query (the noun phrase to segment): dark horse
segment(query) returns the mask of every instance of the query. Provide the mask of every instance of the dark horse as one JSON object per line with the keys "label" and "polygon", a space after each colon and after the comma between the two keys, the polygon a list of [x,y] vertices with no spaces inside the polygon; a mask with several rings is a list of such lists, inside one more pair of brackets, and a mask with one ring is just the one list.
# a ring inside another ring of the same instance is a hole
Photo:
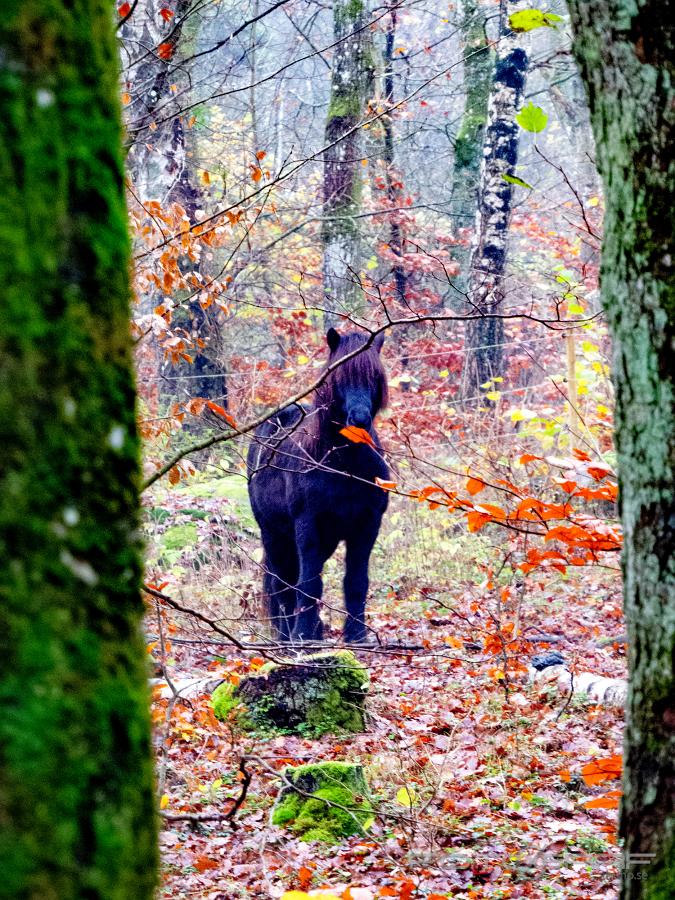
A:
{"label": "dark horse", "polygon": [[[387,382],[380,355],[384,335],[378,335],[366,349],[368,338],[360,333],[339,334],[333,327],[326,334],[330,352],[328,366],[359,348],[366,348],[327,374],[309,409],[293,403],[257,429],[248,454],[249,493],[253,511],[260,528],[265,556],[265,591],[272,623],[278,639],[299,641],[322,639],[322,625],[319,615],[323,566],[342,540],[346,542],[346,570],[343,583],[346,613],[344,639],[353,644],[366,640],[365,612],[369,560],[388,501],[387,492],[375,484],[375,478],[387,479],[389,475],[373,425],[374,418],[387,401]],[[339,432],[347,425],[367,430],[376,448],[348,440]]]}

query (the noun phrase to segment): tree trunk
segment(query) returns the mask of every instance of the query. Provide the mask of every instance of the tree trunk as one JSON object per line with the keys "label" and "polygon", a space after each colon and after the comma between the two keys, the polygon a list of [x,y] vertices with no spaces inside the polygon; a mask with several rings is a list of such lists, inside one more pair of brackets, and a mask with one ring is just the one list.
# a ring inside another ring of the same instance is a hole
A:
{"label": "tree trunk", "polygon": [[675,896],[675,378],[675,283],[673,252],[675,192],[675,86],[672,79],[675,50],[675,2],[628,2],[624,0],[572,0],[570,6],[575,34],[575,52],[587,87],[599,166],[605,185],[606,211],[601,283],[603,300],[614,341],[614,379],[616,391],[616,436],[624,533],[624,597],[629,639],[629,690],[624,762],[624,794],[620,830],[625,842],[626,863],[621,895],[624,900],[664,900]]}
{"label": "tree trunk", "polygon": [[407,305],[406,292],[406,275],[402,260],[404,239],[401,225],[402,187],[401,176],[395,168],[394,133],[393,107],[395,100],[393,60],[397,23],[397,3],[390,3],[385,29],[383,95],[384,102],[391,112],[383,116],[384,143],[383,148],[383,160],[385,167],[387,197],[391,208],[389,249],[395,258],[392,268],[393,283],[398,302]]}
{"label": "tree trunk", "polygon": [[172,19],[168,22],[161,18],[156,0],[141,0],[122,30],[123,41],[136,55],[127,68],[131,100],[126,110],[128,128],[132,142],[129,150],[127,164],[132,175],[135,192],[141,203],[154,198],[165,204],[174,200],[189,208],[196,208],[199,202],[199,193],[195,193],[187,172],[187,150],[184,123],[179,115],[180,103],[169,104],[171,79],[182,74],[177,67],[178,50],[184,41],[185,20],[195,0],[176,0]]}
{"label": "tree trunk", "polygon": [[[479,0],[464,0],[461,26],[463,42],[463,76],[466,98],[461,123],[455,141],[452,198],[452,218],[455,230],[471,228],[476,216],[480,170],[485,142],[485,130],[493,68],[493,56],[490,50],[486,30],[486,11]],[[465,299],[469,284],[468,271],[470,247],[459,245],[454,250],[455,259],[460,265],[460,273],[454,280],[455,289],[449,300]]]}
{"label": "tree trunk", "polygon": [[330,98],[325,135],[323,217],[324,264],[323,269],[326,308],[335,314],[352,315],[364,310],[364,299],[357,281],[361,261],[360,232],[356,217],[361,205],[361,135],[357,125],[362,120],[369,95],[373,71],[371,41],[367,26],[368,16],[365,0],[334,0],[334,39],[337,44],[334,51]]}
{"label": "tree trunk", "polygon": [[129,332],[129,252],[118,105],[118,65],[110,4],[104,0],[8,0],[0,18],[0,238],[3,292],[0,337],[0,708],[0,897],[15,900],[150,900],[156,882],[155,809],[150,748],[146,658],[140,628],[143,606],[139,594],[138,456]]}
{"label": "tree trunk", "polygon": [[480,179],[478,207],[469,276],[468,313],[484,313],[485,317],[467,322],[466,337],[467,352],[466,357],[465,386],[469,394],[478,393],[481,385],[502,372],[503,320],[491,316],[499,312],[503,298],[509,227],[512,209],[513,185],[503,179],[503,175],[515,175],[519,144],[519,127],[515,118],[522,101],[528,64],[527,53],[521,48],[522,37],[510,31],[507,18],[516,8],[516,4],[501,0],[500,35],[485,136],[485,147]]}

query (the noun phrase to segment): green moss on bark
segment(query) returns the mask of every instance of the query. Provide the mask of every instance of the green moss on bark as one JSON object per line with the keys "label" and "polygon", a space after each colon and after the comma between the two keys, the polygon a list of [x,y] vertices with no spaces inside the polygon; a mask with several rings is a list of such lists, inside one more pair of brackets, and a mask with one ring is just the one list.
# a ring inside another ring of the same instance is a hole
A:
{"label": "green moss on bark", "polygon": [[252,730],[264,733],[293,732],[315,737],[326,733],[361,732],[365,727],[364,703],[369,681],[367,669],[359,663],[350,650],[311,654],[301,660],[281,664],[267,663],[257,674],[244,678],[236,688],[227,682],[218,686],[212,696],[214,712],[219,719],[233,721],[244,730]]}
{"label": "green moss on bark", "polygon": [[0,819],[0,898],[136,900],[152,896],[155,883],[155,816],[149,736],[147,674],[140,624],[142,613],[137,509],[138,451],[129,334],[129,251],[123,181],[116,53],[110,5],[102,0],[45,0],[41,4],[7,0],[0,18],[0,269],[4,286],[0,330],[0,436],[4,459],[0,476]]}
{"label": "green moss on bark", "polygon": [[[623,555],[624,601],[628,635],[629,686],[624,755],[624,791],[619,831],[624,840],[628,877],[622,878],[621,900],[664,900],[675,895],[675,550],[675,371],[672,360],[675,337],[675,268],[672,249],[675,230],[675,168],[672,149],[675,139],[675,35],[673,3],[621,0],[571,1],[569,7],[575,34],[574,49],[586,86],[606,202],[601,277],[602,297],[613,337],[616,404],[615,422],[621,509],[625,538]],[[630,867],[631,856],[650,853],[652,860],[637,873]]]}
{"label": "green moss on bark", "polygon": [[302,840],[334,844],[346,837],[363,832],[372,818],[373,808],[368,796],[368,787],[361,765],[337,762],[327,762],[284,769],[284,776],[292,785],[283,789],[272,812],[271,824],[289,828]]}

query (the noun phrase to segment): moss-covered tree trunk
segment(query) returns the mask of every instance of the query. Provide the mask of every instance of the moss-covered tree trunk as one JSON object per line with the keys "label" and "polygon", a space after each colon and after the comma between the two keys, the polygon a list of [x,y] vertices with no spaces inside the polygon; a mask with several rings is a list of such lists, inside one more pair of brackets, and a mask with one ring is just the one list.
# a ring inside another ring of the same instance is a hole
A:
{"label": "moss-covered tree trunk", "polygon": [[360,209],[362,181],[361,170],[361,133],[358,126],[363,118],[371,87],[373,74],[371,36],[368,27],[368,10],[365,0],[334,0],[333,9],[335,46],[331,77],[331,88],[325,135],[323,202],[323,233],[324,251],[323,272],[326,309],[338,314],[358,314],[365,306],[357,278],[361,261],[360,233],[357,215]]}
{"label": "moss-covered tree trunk", "polygon": [[391,209],[389,227],[389,248],[394,258],[391,271],[397,299],[406,304],[407,284],[406,274],[402,259],[404,248],[404,239],[399,208],[403,205],[402,176],[395,168],[394,127],[393,108],[395,101],[394,74],[394,58],[398,4],[395,0],[390,0],[385,26],[385,36],[383,58],[383,98],[386,105],[391,111],[383,116],[383,159],[385,170],[387,198]]}
{"label": "moss-covered tree trunk", "polygon": [[575,51],[587,88],[597,148],[597,157],[605,188],[606,211],[602,269],[602,297],[614,339],[614,379],[616,391],[616,435],[625,544],[623,561],[625,609],[629,636],[629,696],[624,761],[624,795],[620,829],[625,841],[626,864],[622,884],[623,900],[664,900],[675,896],[675,290],[675,155],[675,2],[629,2],[625,0],[572,0],[570,6],[575,34]]}
{"label": "moss-covered tree trunk", "polygon": [[465,387],[470,395],[479,393],[481,384],[502,373],[503,320],[497,317],[504,298],[504,283],[512,205],[513,185],[502,176],[514,176],[518,157],[519,141],[519,127],[515,118],[521,106],[529,59],[522,46],[523,38],[509,29],[508,17],[518,9],[518,3],[500,0],[500,34],[485,131],[485,144],[480,176],[477,216],[469,270],[468,310],[471,315],[480,314],[485,317],[468,321],[466,330]]}
{"label": "moss-covered tree trunk", "polygon": [[0,897],[17,900],[142,900],[152,896],[155,879],[155,812],[150,751],[146,663],[140,627],[137,467],[138,456],[129,334],[129,249],[123,183],[113,6],[106,0],[5,0],[0,18],[0,259],[2,291],[0,310],[0,809]]}
{"label": "moss-covered tree trunk", "polygon": [[[489,97],[492,78],[493,62],[486,31],[487,11],[481,0],[463,0],[461,25],[463,53],[463,77],[465,89],[465,104],[459,129],[455,140],[452,191],[452,219],[455,230],[472,228],[476,217],[480,169],[483,156]],[[470,250],[469,245],[458,245],[453,253],[460,266],[460,273],[453,281],[455,289],[450,297],[451,303],[465,296],[468,288],[468,269]]]}

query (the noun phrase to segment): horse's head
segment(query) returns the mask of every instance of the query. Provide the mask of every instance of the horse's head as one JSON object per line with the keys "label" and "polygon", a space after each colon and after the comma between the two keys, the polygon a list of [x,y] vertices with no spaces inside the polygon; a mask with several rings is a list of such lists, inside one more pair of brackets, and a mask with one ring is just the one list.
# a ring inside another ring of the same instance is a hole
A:
{"label": "horse's head", "polygon": [[386,405],[388,393],[386,377],[380,353],[384,339],[384,333],[379,333],[366,349],[369,335],[353,331],[342,335],[331,327],[327,333],[327,341],[330,352],[328,363],[329,367],[360,348],[366,348],[332,370],[317,392],[317,404],[327,411],[332,421],[338,424],[370,429],[377,412]]}

